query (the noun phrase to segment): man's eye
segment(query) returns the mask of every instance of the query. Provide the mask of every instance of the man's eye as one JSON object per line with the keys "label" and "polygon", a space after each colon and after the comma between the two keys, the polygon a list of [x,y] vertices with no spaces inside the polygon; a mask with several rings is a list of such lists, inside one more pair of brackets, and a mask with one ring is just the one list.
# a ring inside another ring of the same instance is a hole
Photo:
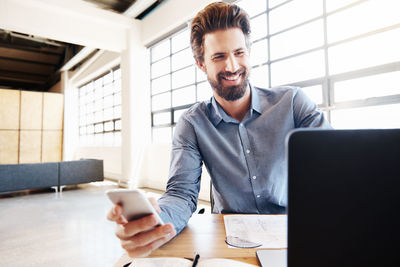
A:
{"label": "man's eye", "polygon": [[239,56],[245,54],[245,51],[237,51],[236,54],[237,55]]}
{"label": "man's eye", "polygon": [[214,56],[213,59],[215,60],[219,60],[224,58],[224,56],[222,55],[217,55],[219,56]]}

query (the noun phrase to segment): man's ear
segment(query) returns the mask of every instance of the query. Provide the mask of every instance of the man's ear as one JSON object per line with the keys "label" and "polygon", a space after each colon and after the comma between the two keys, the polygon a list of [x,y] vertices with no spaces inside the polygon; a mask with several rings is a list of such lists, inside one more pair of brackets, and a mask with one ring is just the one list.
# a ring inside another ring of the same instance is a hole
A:
{"label": "man's ear", "polygon": [[196,60],[196,64],[205,74],[206,72],[206,68],[203,60],[203,62],[202,62],[197,59]]}

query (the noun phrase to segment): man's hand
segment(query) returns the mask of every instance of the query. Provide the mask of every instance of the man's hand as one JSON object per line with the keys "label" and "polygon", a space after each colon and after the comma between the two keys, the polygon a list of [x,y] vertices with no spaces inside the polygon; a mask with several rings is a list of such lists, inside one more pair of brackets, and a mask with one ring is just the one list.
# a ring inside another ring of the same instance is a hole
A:
{"label": "man's hand", "polygon": [[[122,207],[118,205],[115,205],[109,212],[107,216],[107,220],[113,221],[117,223],[116,235],[121,241],[122,248],[128,253],[129,257],[144,257],[150,255],[152,251],[153,251],[173,238],[176,234],[175,229],[171,223],[168,223],[164,225],[155,227],[157,225],[157,221],[154,215],[150,215],[139,219],[128,222],[126,220],[122,215]],[[149,198],[149,200],[158,213],[160,213],[160,209],[155,199]]]}

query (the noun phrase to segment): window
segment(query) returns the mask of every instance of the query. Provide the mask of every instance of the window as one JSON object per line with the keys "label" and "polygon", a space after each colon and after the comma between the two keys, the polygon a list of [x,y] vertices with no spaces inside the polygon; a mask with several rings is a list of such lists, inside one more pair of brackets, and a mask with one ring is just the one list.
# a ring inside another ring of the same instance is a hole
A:
{"label": "window", "polygon": [[[399,107],[400,103],[400,54],[397,49],[400,45],[400,17],[397,12],[400,8],[400,1],[394,0],[272,0],[242,0],[235,2],[247,11],[251,19],[252,31],[251,36],[252,40],[251,57],[252,66],[250,80],[253,85],[265,88],[282,85],[300,86],[309,97],[322,109],[334,128],[338,129],[357,128],[389,128],[400,127]],[[157,137],[153,136],[153,142],[162,134],[167,141],[171,136],[178,116],[193,103],[211,98],[212,93],[205,76],[194,64],[189,45],[189,29],[187,28],[150,48],[152,57],[152,100],[153,132],[157,130]]]}
{"label": "window", "polygon": [[206,77],[195,65],[189,41],[189,29],[185,28],[170,37],[163,40],[150,48],[151,60],[151,95],[152,129],[152,138],[153,142],[170,142],[171,140],[174,128],[181,114],[196,102],[211,98],[212,92],[207,82],[205,82]]}
{"label": "window", "polygon": [[81,146],[120,146],[121,142],[121,69],[118,67],[79,88],[79,142]]}

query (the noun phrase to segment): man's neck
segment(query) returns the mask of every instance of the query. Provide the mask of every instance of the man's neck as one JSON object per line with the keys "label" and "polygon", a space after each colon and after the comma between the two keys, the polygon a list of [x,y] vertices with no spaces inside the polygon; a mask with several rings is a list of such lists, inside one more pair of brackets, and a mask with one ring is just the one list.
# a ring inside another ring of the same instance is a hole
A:
{"label": "man's neck", "polygon": [[251,91],[249,85],[248,85],[244,94],[240,99],[233,101],[228,101],[224,99],[219,96],[214,92],[214,96],[219,105],[222,107],[225,112],[233,118],[239,121],[242,121],[248,111],[250,107],[251,101]]}

